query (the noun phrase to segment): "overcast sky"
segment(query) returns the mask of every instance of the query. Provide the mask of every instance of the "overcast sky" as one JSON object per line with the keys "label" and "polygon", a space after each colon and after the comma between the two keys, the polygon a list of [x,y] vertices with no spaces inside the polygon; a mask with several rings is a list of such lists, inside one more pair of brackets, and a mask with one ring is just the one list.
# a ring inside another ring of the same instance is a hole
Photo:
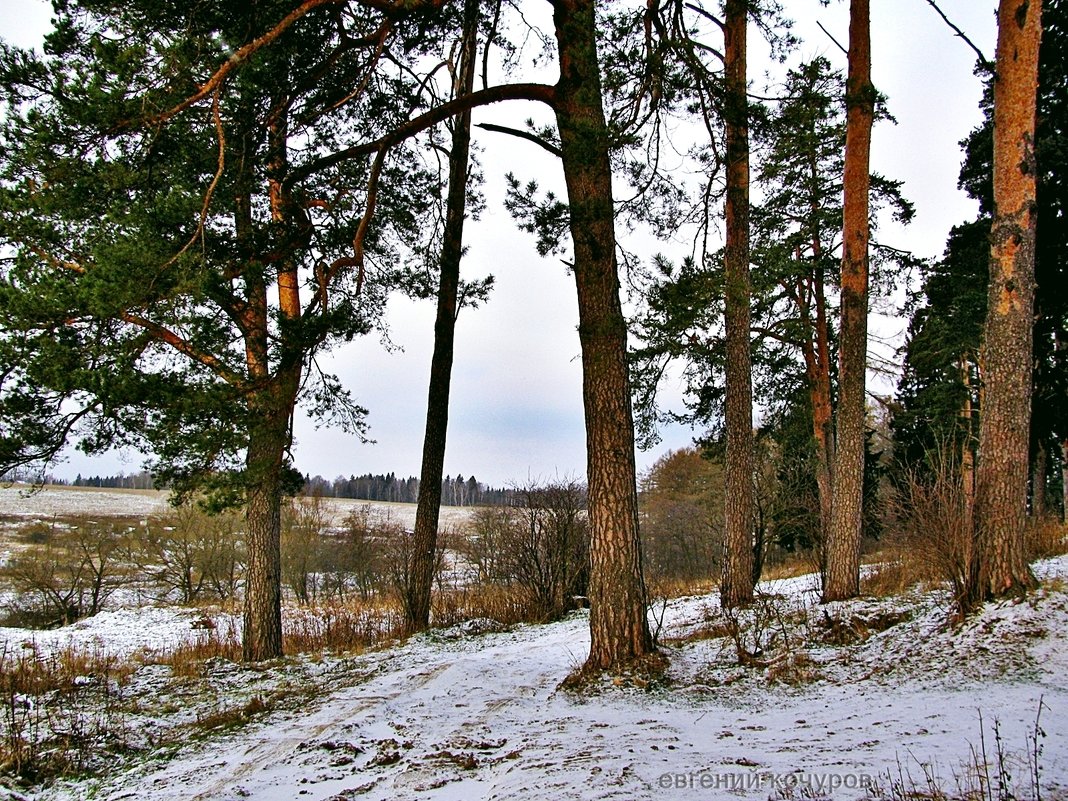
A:
{"label": "overcast sky", "polygon": [[[471,476],[494,486],[534,478],[585,475],[585,450],[574,281],[558,258],[538,258],[532,237],[518,230],[501,206],[504,171],[551,186],[562,182],[559,163],[535,146],[513,139],[475,130],[486,172],[487,209],[481,220],[464,232],[469,251],[461,270],[468,279],[492,273],[498,280],[488,305],[462,311],[458,321],[446,474]],[[916,205],[916,219],[905,231],[884,223],[879,239],[925,256],[940,256],[950,227],[975,215],[975,206],[955,187],[961,159],[959,142],[979,121],[980,80],[974,76],[975,56],[923,0],[877,0],[872,3],[873,79],[899,124],[880,123],[873,132],[872,169],[904,183],[904,194]],[[296,423],[296,466],[304,472],[327,476],[388,472],[419,474],[434,313],[433,301],[415,303],[398,298],[390,303],[390,337],[402,351],[388,352],[372,335],[322,359],[370,411],[372,445],[330,430],[317,430],[303,417]],[[802,42],[790,63],[822,54],[844,70],[845,56],[816,23],[821,22],[843,46],[847,41],[847,2],[834,1],[825,9],[818,0],[784,0]],[[36,44],[49,27],[50,5],[40,0],[0,0],[0,37],[22,45]],[[992,59],[997,38],[994,0],[941,0],[940,7]],[[92,459],[76,453],[54,471],[58,476],[138,470],[143,459],[136,453]],[[523,103],[476,112],[475,120],[516,125],[539,110]],[[647,468],[664,451],[689,444],[695,432],[678,427],[666,431],[656,451],[638,454],[639,469]],[[889,317],[873,322],[874,330],[899,338],[907,322]],[[751,54],[750,77],[762,89],[764,68]],[[660,249],[682,253],[689,248],[678,243]],[[750,32],[751,50],[760,51],[756,32]],[[665,392],[677,397],[680,387],[670,383]],[[532,11],[548,7],[542,0],[532,1]],[[536,79],[553,82],[556,75],[545,72]]]}

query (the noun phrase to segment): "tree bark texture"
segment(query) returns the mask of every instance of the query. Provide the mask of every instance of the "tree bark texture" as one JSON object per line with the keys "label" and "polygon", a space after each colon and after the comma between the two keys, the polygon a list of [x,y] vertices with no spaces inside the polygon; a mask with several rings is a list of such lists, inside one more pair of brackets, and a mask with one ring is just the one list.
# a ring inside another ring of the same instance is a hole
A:
{"label": "tree bark texture", "polygon": [[968,525],[970,529],[974,511],[975,489],[974,412],[972,398],[971,366],[967,355],[963,355],[960,360],[961,381],[965,388],[965,398],[960,415],[962,420],[962,427],[965,433],[961,447],[961,458],[960,463],[962,490],[965,511],[969,519]]}
{"label": "tree bark texture", "polygon": [[[421,631],[429,626],[432,586],[436,557],[442,480],[446,447],[460,267],[463,253],[463,239],[471,131],[471,111],[466,110],[455,117],[449,161],[449,180],[445,227],[440,264],[434,344],[431,364],[425,432],[406,606],[406,626],[409,632]],[[479,8],[479,0],[466,0],[462,49],[455,96],[471,94],[474,84]]]}
{"label": "tree bark texture", "polygon": [[246,495],[246,536],[247,560],[243,622],[242,656],[244,661],[257,662],[280,657],[282,653],[280,527],[281,483],[283,457],[288,439],[288,416],[279,421],[273,402],[269,402],[264,409],[263,422],[252,432],[246,462],[249,480]]}
{"label": "tree bark texture", "polygon": [[1061,465],[1062,487],[1062,522],[1068,523],[1068,439],[1064,439],[1061,444]]}
{"label": "tree bark texture", "polygon": [[1032,472],[1032,484],[1031,493],[1032,497],[1031,512],[1032,518],[1037,521],[1043,520],[1047,515],[1046,500],[1046,477],[1048,466],[1048,455],[1045,443],[1039,442]]}
{"label": "tree bark texture", "polygon": [[981,414],[975,509],[975,545],[964,612],[989,599],[1021,594],[1035,585],[1025,557],[1031,390],[1036,212],[1036,173],[1034,142],[1041,8],[1041,0],[1000,0],[998,15],[998,38],[994,92],[994,218],[992,224],[988,307],[983,339],[984,399]]}
{"label": "tree bark texture", "polygon": [[574,245],[574,270],[578,299],[587,444],[588,510],[591,532],[589,581],[591,649],[585,668],[596,671],[619,668],[654,651],[647,620],[638,525],[633,423],[627,361],[627,332],[620,301],[615,248],[614,215],[607,131],[603,109],[597,51],[593,0],[556,0],[553,4],[561,74],[555,104],[570,211],[570,229]]}
{"label": "tree bark texture", "polygon": [[865,456],[865,397],[868,297],[869,191],[870,180],[869,165],[875,94],[871,81],[869,0],[851,0],[846,98],[847,104],[847,125],[844,171],[843,242],[839,371],[839,401],[836,424],[836,449],[831,526],[825,546],[826,571],[823,592],[824,602],[855,597],[859,592],[859,569],[863,503],[863,483]]}
{"label": "tree bark texture", "polygon": [[724,32],[726,81],[725,142],[727,163],[725,213],[726,235],[724,257],[725,291],[726,375],[725,424],[726,428],[724,538],[724,557],[720,590],[722,606],[727,609],[752,603],[754,574],[752,537],[754,508],[753,489],[752,380],[750,348],[749,203],[749,156],[746,63],[747,0],[727,0]]}

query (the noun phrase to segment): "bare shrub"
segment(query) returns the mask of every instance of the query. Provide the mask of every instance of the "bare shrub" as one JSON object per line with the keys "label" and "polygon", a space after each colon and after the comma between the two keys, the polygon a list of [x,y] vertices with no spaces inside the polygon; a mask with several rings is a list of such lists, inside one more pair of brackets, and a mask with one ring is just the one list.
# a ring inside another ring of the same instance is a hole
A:
{"label": "bare shrub", "polygon": [[931,799],[935,801],[1040,801],[1044,798],[1058,798],[1057,783],[1046,786],[1042,776],[1045,732],[1041,719],[1043,710],[1048,708],[1040,697],[1034,722],[1026,734],[1024,748],[1019,750],[1010,747],[1002,733],[1000,721],[995,717],[989,730],[980,709],[978,721],[979,729],[978,745],[971,745],[971,757],[952,770],[951,782],[939,773],[936,760],[923,761],[910,754],[910,760],[903,764],[899,759],[896,771],[888,771],[868,788],[868,797],[890,801],[911,801],[915,799]]}
{"label": "bare shrub", "polygon": [[723,469],[721,462],[704,457],[699,449],[690,447],[670,452],[658,460],[641,479],[639,508],[643,550],[643,569],[652,595],[666,596],[672,594],[668,588],[706,581],[718,574],[722,550]]}
{"label": "bare shrub", "polygon": [[228,600],[235,597],[243,572],[244,558],[239,515],[232,513],[209,514],[191,502],[150,520],[143,534],[142,545],[151,575],[164,589],[167,595],[176,595],[181,604],[193,604],[205,596],[212,596],[220,600]]}
{"label": "bare shrub", "polygon": [[121,520],[99,522],[78,518],[70,526],[53,524],[46,533],[39,531],[34,543],[23,550],[4,567],[3,575],[17,593],[9,607],[8,624],[35,627],[48,627],[67,624],[100,611],[109,596],[130,579],[129,526]]}
{"label": "bare shrub", "polygon": [[1060,555],[1068,552],[1068,526],[1047,517],[1039,520],[1030,520],[1027,532],[1027,547],[1028,557],[1031,561]]}
{"label": "bare shrub", "polygon": [[433,619],[436,625],[442,627],[450,627],[466,621],[478,619],[489,619],[506,626],[535,620],[538,612],[531,607],[529,594],[517,586],[493,583],[462,586],[434,593]]}
{"label": "bare shrub", "polygon": [[948,461],[942,459],[931,473],[922,475],[916,471],[909,472],[887,499],[885,546],[882,562],[865,582],[865,590],[874,594],[895,594],[918,582],[945,582],[950,585],[955,606],[964,595],[972,553],[972,520],[969,500],[963,489],[959,475]]}
{"label": "bare shrub", "polygon": [[807,615],[803,608],[792,608],[784,596],[757,591],[752,604],[746,607],[722,609],[727,635],[733,643],[736,656],[740,665],[766,668],[789,657],[802,646],[806,639]]}
{"label": "bare shrub", "polygon": [[329,519],[323,506],[321,495],[293,499],[282,510],[281,533],[281,560],[282,580],[290,589],[300,604],[309,604],[317,599],[324,585],[324,570],[329,560],[327,556],[330,544],[325,539]]}
{"label": "bare shrub", "polygon": [[506,532],[515,525],[519,514],[517,508],[506,506],[479,507],[474,513],[465,531],[465,536],[458,540],[457,547],[463,557],[474,569],[476,582],[480,584],[508,584],[511,579],[508,568],[508,561],[502,550],[503,542],[507,537]]}
{"label": "bare shrub", "polygon": [[291,614],[283,622],[283,646],[286,653],[357,653],[397,638],[404,629],[403,609],[393,599],[377,599],[370,603],[354,597],[345,602],[330,601],[305,607],[300,613]]}
{"label": "bare shrub", "polygon": [[398,523],[390,518],[375,514],[369,505],[349,512],[341,531],[334,538],[327,569],[333,571],[336,592],[340,598],[347,589],[354,590],[364,601],[390,590],[405,593],[407,585],[407,576],[411,566],[409,549],[411,535]]}
{"label": "bare shrub", "polygon": [[112,754],[129,748],[123,705],[123,689],[134,668],[115,657],[92,651],[69,649],[51,654],[40,653],[34,648],[12,649],[4,647],[0,652],[0,771],[34,783],[53,776],[87,773],[104,768]]}

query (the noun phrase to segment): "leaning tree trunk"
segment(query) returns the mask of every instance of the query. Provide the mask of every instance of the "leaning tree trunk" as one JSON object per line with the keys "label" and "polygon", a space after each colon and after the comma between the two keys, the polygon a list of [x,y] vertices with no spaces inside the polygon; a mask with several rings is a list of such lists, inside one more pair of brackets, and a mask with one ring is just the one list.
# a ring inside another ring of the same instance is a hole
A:
{"label": "leaning tree trunk", "polygon": [[555,104],[570,211],[570,229],[574,246],[574,273],[577,287],[587,443],[588,511],[591,531],[589,580],[591,651],[585,667],[594,671],[619,668],[654,651],[646,616],[646,596],[642,572],[638,524],[633,423],[627,361],[627,332],[620,301],[615,248],[614,214],[607,130],[603,114],[593,0],[558,0],[554,4],[554,19],[559,50],[560,74]]}
{"label": "leaning tree trunk", "polygon": [[[434,345],[431,363],[427,413],[419,489],[406,603],[406,626],[409,632],[421,631],[429,626],[431,592],[436,556],[442,480],[446,447],[460,265],[463,253],[463,229],[465,216],[471,123],[471,111],[464,111],[455,118],[449,162],[449,182],[444,237],[441,256]],[[466,0],[463,43],[456,95],[471,94],[474,80],[479,0]]]}
{"label": "leaning tree trunk", "polygon": [[726,235],[724,261],[725,283],[726,377],[725,423],[726,427],[725,530],[720,604],[726,609],[752,603],[754,578],[752,537],[754,508],[753,489],[752,385],[750,346],[749,207],[749,158],[746,81],[746,46],[747,0],[727,0],[724,32],[726,81],[725,133],[727,166],[725,213]]}
{"label": "leaning tree trunk", "polygon": [[980,422],[979,458],[975,507],[975,538],[968,586],[962,610],[966,612],[988,599],[1021,594],[1035,585],[1025,558],[1032,355],[1036,213],[1036,171],[1034,145],[1038,58],[1041,33],[1041,0],[1001,0],[998,15],[998,39],[994,93],[994,215],[992,223],[988,306],[983,345],[985,387]]}
{"label": "leaning tree trunk", "polygon": [[851,0],[846,98],[847,120],[844,179],[839,388],[831,525],[826,544],[826,573],[823,594],[824,602],[855,597],[859,592],[860,545],[862,526],[865,449],[865,394],[868,302],[869,164],[875,93],[871,81],[869,0]]}

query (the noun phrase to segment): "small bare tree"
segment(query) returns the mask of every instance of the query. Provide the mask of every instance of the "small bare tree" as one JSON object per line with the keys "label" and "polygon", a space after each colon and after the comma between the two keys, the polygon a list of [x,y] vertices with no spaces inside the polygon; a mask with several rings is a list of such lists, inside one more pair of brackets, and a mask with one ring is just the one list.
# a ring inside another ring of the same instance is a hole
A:
{"label": "small bare tree", "polygon": [[78,519],[71,527],[53,525],[47,533],[37,538],[42,540],[24,551],[5,567],[4,574],[17,593],[13,611],[30,624],[47,626],[68,624],[82,617],[94,615],[101,610],[108,597],[129,578],[128,563],[120,557],[129,538],[129,527],[121,521],[98,522]]}
{"label": "small bare tree", "polygon": [[240,581],[242,563],[238,529],[238,518],[232,514],[210,515],[194,504],[186,504],[160,517],[150,519],[143,541],[144,555],[151,563],[150,572],[167,594],[175,593],[180,603],[193,604],[208,592],[223,600],[233,599]]}
{"label": "small bare tree", "polygon": [[281,535],[281,558],[282,580],[292,591],[300,603],[309,604],[317,599],[322,583],[322,571],[325,565],[324,555],[327,548],[326,537],[329,520],[320,495],[294,499],[283,509]]}

